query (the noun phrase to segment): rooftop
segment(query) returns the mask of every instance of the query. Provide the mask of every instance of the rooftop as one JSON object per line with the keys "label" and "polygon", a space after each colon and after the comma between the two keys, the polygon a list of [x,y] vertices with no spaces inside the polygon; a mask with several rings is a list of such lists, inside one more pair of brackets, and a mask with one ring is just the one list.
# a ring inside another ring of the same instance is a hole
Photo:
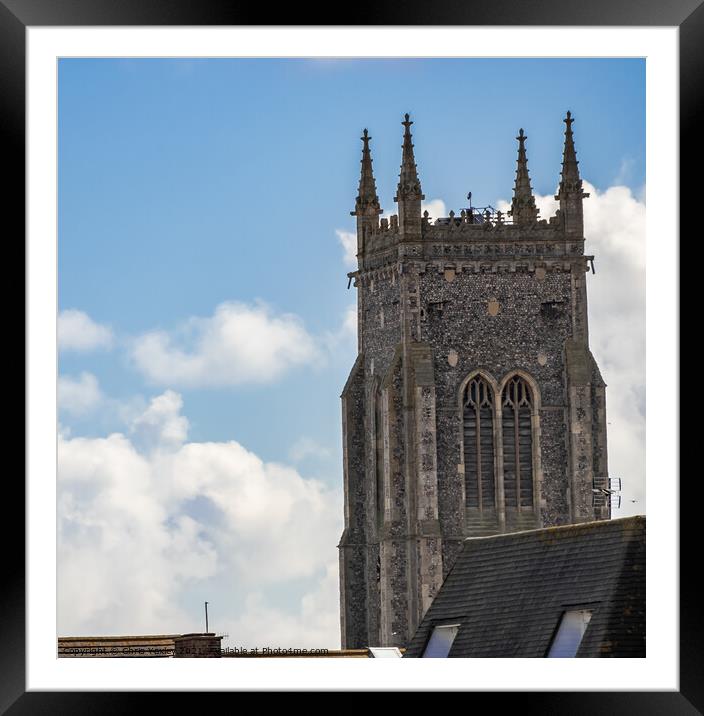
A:
{"label": "rooftop", "polygon": [[412,658],[422,656],[435,627],[457,625],[456,634],[447,655],[451,657],[546,657],[565,613],[589,612],[589,621],[576,653],[577,657],[644,657],[645,651],[645,516],[637,516],[467,539],[460,554],[418,629],[405,655]]}

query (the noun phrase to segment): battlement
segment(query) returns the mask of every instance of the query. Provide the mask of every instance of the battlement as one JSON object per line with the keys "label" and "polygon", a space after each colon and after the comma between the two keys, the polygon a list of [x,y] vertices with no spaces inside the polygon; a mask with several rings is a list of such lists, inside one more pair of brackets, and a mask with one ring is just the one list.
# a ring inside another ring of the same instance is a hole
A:
{"label": "battlement", "polygon": [[391,217],[391,221],[382,220],[378,229],[369,233],[364,253],[360,258],[359,272],[365,272],[406,259],[433,261],[453,259],[462,262],[504,263],[521,259],[539,260],[560,259],[575,260],[584,257],[584,238],[568,235],[561,224],[559,212],[548,220],[541,220],[531,224],[519,224],[498,216],[490,216],[482,223],[471,223],[465,211],[458,217],[451,212],[449,217],[438,219],[432,223],[426,219],[422,224],[419,240],[410,241],[399,232],[397,217]]}
{"label": "battlement", "polygon": [[510,212],[503,212],[490,207],[472,207],[468,209],[462,209],[458,217],[452,209],[446,217],[441,217],[432,222],[427,210],[423,214],[422,225],[424,229],[440,229],[445,228],[450,231],[460,230],[465,231],[476,231],[480,228],[485,230],[507,226],[518,226],[532,230],[536,227],[549,226],[562,228],[560,210],[548,220],[537,218],[537,209],[535,220],[530,222],[520,222],[515,220]]}
{"label": "battlement", "polygon": [[[478,215],[462,210],[459,216],[450,210],[448,217],[441,217],[432,221],[426,210],[421,222],[421,238],[431,240],[455,240],[461,237],[469,241],[485,241],[487,236],[500,237],[509,237],[513,240],[542,236],[553,240],[564,231],[559,210],[554,216],[528,224],[516,222],[508,215],[500,211]],[[373,253],[386,244],[386,248],[400,238],[398,215],[393,215],[388,218],[382,218],[378,226],[372,228],[369,234],[371,241],[366,248],[366,253]]]}

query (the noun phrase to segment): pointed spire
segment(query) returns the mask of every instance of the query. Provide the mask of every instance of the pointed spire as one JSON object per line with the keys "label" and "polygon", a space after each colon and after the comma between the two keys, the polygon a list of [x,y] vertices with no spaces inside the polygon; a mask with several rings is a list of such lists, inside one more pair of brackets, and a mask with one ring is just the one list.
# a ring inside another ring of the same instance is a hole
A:
{"label": "pointed spire", "polygon": [[566,125],[561,176],[560,184],[558,194],[554,198],[559,199],[570,194],[580,194],[588,196],[582,192],[582,180],[580,178],[572,129],[573,119],[570,111],[567,111],[566,118],[563,120]]}
{"label": "pointed spire", "polygon": [[410,127],[413,123],[409,118],[409,114],[405,113],[405,122],[401,122],[405,128],[402,149],[402,160],[401,169],[397,193],[395,200],[398,202],[410,200],[420,200],[425,198],[422,194],[414,156],[412,138]]}
{"label": "pointed spire", "polygon": [[517,166],[513,200],[510,213],[515,223],[524,225],[534,223],[538,220],[538,212],[530,183],[525,146],[526,135],[521,127],[517,139],[519,143]]}
{"label": "pointed spire", "polygon": [[372,167],[372,161],[369,143],[371,138],[368,134],[368,130],[365,127],[361,139],[363,143],[363,150],[361,164],[361,174],[359,184],[358,194],[355,204],[355,210],[349,213],[354,216],[376,216],[382,213],[377,195],[375,182]]}
{"label": "pointed spire", "polygon": [[583,220],[583,199],[590,195],[583,191],[582,181],[580,177],[572,129],[573,119],[569,110],[564,121],[566,125],[561,176],[558,193],[554,198],[560,202],[560,212],[567,233],[583,236],[584,227]]}

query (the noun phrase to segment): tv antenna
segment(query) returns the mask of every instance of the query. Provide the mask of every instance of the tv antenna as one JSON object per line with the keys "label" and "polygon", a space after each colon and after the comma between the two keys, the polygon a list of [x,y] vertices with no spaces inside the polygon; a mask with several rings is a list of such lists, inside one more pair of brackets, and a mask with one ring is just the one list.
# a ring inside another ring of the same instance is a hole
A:
{"label": "tv antenna", "polygon": [[611,478],[607,477],[594,477],[593,481],[592,496],[592,503],[594,507],[603,507],[608,506],[614,508],[619,509],[621,505],[621,495],[622,483],[620,477]]}

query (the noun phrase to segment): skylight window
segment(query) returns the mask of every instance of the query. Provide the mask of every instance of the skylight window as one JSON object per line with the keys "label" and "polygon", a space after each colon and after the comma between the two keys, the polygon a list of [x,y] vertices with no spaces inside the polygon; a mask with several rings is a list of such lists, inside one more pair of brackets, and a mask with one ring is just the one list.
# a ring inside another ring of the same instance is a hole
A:
{"label": "skylight window", "polygon": [[448,655],[459,629],[460,624],[452,624],[450,625],[439,625],[435,627],[423,653],[423,658],[446,658]]}
{"label": "skylight window", "polygon": [[369,647],[369,651],[371,652],[371,658],[401,658],[402,654],[399,648],[395,647]]}
{"label": "skylight window", "polygon": [[592,610],[581,609],[583,610],[575,610],[565,611],[562,616],[559,627],[548,652],[547,658],[571,658],[575,657],[592,615]]}

